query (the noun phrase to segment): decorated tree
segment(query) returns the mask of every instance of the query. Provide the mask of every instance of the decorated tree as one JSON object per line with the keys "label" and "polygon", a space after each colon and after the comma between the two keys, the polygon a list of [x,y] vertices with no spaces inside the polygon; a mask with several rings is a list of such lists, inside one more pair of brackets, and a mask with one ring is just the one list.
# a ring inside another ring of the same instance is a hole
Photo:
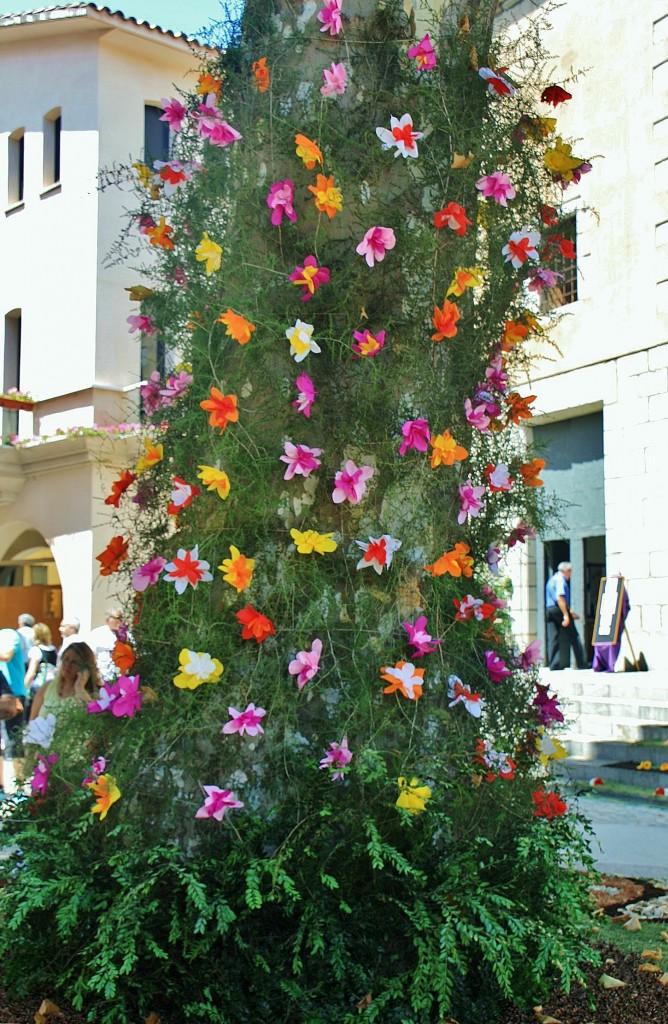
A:
{"label": "decorated tree", "polygon": [[163,100],[172,140],[170,161],[133,165],[138,206],[130,232],[147,254],[130,297],[141,304],[130,329],[158,339],[168,365],[142,388],[146,427],[141,456],[119,478],[106,502],[117,510],[118,533],[98,560],[134,594],[134,625],[113,653],[119,674],[85,707],[73,704],[29,736],[41,746],[31,800],[17,807],[8,825],[17,845],[15,873],[2,891],[4,972],[18,988],[53,984],[102,1022],[123,1022],[154,1011],[166,1021],[246,1022],[481,1021],[505,998],[534,1000],[553,978],[569,986],[589,953],[582,937],[588,855],[576,821],[549,775],[549,761],[563,752],[550,727],[562,718],[556,695],[538,684],[536,643],[521,651],[513,637],[503,567],[508,548],[524,543],[550,512],[540,494],[542,460],[528,448],[520,428],[535,400],[516,389],[527,343],[541,337],[533,295],[556,281],[549,260],[568,248],[557,227],[559,192],[590,167],[559,138],[550,107],[569,95],[542,81],[537,38],[511,45],[493,36],[493,0],[451,5],[419,26],[395,0],[293,7],[250,1],[227,47],[203,66],[196,94]]}

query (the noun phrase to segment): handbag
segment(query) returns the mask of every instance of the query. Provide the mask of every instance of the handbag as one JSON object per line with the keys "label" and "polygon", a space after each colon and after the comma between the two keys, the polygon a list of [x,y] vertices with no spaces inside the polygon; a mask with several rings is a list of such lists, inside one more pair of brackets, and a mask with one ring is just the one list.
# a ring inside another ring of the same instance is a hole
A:
{"label": "handbag", "polygon": [[23,704],[17,697],[10,693],[0,694],[0,720],[5,721],[15,717],[23,712]]}

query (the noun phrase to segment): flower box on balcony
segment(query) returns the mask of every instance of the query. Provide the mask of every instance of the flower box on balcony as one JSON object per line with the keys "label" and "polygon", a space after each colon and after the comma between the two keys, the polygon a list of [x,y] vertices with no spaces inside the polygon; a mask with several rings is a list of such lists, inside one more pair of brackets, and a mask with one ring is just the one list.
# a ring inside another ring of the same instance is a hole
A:
{"label": "flower box on balcony", "polygon": [[0,408],[12,409],[26,411],[31,411],[35,404],[34,400],[23,397],[19,398],[6,395],[0,395]]}

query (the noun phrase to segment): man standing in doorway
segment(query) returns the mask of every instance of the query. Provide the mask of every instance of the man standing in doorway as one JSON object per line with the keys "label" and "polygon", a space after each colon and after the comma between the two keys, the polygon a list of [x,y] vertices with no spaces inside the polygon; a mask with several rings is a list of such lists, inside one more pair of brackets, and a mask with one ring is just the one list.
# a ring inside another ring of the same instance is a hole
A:
{"label": "man standing in doorway", "polygon": [[574,653],[578,670],[588,667],[575,623],[578,617],[570,609],[570,582],[572,567],[570,562],[561,562],[546,584],[545,598],[546,610],[548,668],[553,671],[561,669],[560,654],[560,636],[565,635]]}

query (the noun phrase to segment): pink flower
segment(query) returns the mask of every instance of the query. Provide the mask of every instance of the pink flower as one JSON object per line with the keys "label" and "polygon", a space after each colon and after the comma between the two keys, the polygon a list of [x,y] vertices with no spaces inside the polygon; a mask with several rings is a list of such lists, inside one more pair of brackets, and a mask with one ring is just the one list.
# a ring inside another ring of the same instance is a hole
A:
{"label": "pink flower", "polygon": [[484,472],[488,482],[489,489],[493,492],[509,492],[512,488],[514,480],[510,476],[509,467],[502,463],[495,466],[489,462]]}
{"label": "pink flower", "polygon": [[284,445],[285,454],[279,458],[288,465],[284,475],[284,480],[290,480],[296,475],[300,475],[306,478],[322,464],[317,456],[322,455],[322,450],[318,448],[312,448],[287,441]]}
{"label": "pink flower", "polygon": [[216,106],[216,97],[214,93],[210,93],[207,97],[205,103],[199,105],[196,118],[198,132],[202,137],[207,138],[212,145],[222,148],[242,138],[241,134],[237,131],[224,120],[221,113]]}
{"label": "pink flower", "polygon": [[526,539],[534,537],[536,534],[536,528],[522,521],[520,521],[512,530],[507,540],[508,547],[510,548],[514,546],[518,543],[525,543]]}
{"label": "pink flower", "polygon": [[400,155],[406,158],[418,158],[417,141],[423,138],[423,132],[413,131],[413,124],[411,115],[407,113],[398,119],[392,115],[390,119],[390,128],[376,127],[376,135],[381,140],[383,151],[396,147],[395,158]]}
{"label": "pink flower", "polygon": [[319,663],[322,652],[322,641],[317,637],[312,643],[311,651],[299,651],[293,660],[289,663],[288,670],[289,674],[297,676],[296,682],[299,690],[301,691],[308,681],[314,678],[319,670]]}
{"label": "pink flower", "polygon": [[507,390],[508,380],[508,375],[504,369],[502,354],[497,354],[490,362],[485,371],[485,376],[487,383],[498,391],[504,394]]}
{"label": "pink flower", "polygon": [[538,267],[530,271],[530,282],[527,287],[529,291],[540,293],[546,288],[553,288],[557,284],[558,280],[563,278],[564,274],[552,270],[548,268]]}
{"label": "pink flower", "polygon": [[499,563],[501,559],[501,551],[499,547],[495,546],[496,543],[489,546],[486,553],[486,560],[491,572],[495,573],[495,574],[499,572]]}
{"label": "pink flower", "polygon": [[142,385],[140,389],[140,394],[146,414],[150,416],[163,405],[160,392],[160,373],[155,369],[151,374],[146,384]]}
{"label": "pink flower", "polygon": [[142,592],[146,590],[150,585],[154,585],[158,582],[163,569],[166,564],[166,559],[160,556],[158,556],[134,570],[131,581],[132,586],[135,591]]}
{"label": "pink flower", "polygon": [[525,226],[518,231],[512,232],[508,242],[501,251],[505,258],[505,262],[510,262],[515,269],[520,269],[528,259],[538,260],[539,256],[537,247],[540,243],[542,237],[538,231],[532,231],[529,227]]}
{"label": "pink flower", "polygon": [[[443,642],[440,640],[435,640],[427,631],[427,619],[424,615],[418,617],[413,624],[407,621],[403,621],[402,625],[408,634],[408,643],[415,648],[411,655],[415,658],[424,656],[427,654],[436,652],[436,647]],[[429,646],[432,644],[436,646]]]}
{"label": "pink flower", "polygon": [[451,699],[448,706],[453,707],[460,703],[462,703],[468,712],[475,718],[480,718],[482,710],[485,706],[485,702],[479,693],[472,693],[470,688],[466,687],[456,675],[450,675],[448,679],[448,695]]}
{"label": "pink flower", "polygon": [[506,665],[505,661],[493,650],[486,650],[484,654],[487,672],[491,680],[496,683],[499,683],[511,676],[511,672]]}
{"label": "pink flower", "polygon": [[134,333],[138,331],[148,336],[150,336],[157,332],[158,329],[150,316],[144,314],[134,315],[134,314],[127,317],[127,322],[130,326],[129,333]]}
{"label": "pink flower", "polygon": [[321,32],[329,31],[331,36],[338,35],[342,30],[341,7],[341,0],[326,0],[324,7],[317,13],[317,19],[322,25]]}
{"label": "pink flower", "polygon": [[401,546],[401,541],[388,535],[384,535],[377,539],[370,537],[368,543],[356,540],[356,544],[363,550],[364,554],[356,566],[358,570],[372,566],[379,576],[384,568],[389,569],[392,562],[393,555]]}
{"label": "pink flower", "polygon": [[336,63],[332,62],[330,69],[323,70],[322,75],[325,84],[320,89],[321,94],[327,98],[336,95],[340,95],[344,94],[347,86],[347,72],[343,63]]}
{"label": "pink flower", "polygon": [[347,499],[352,504],[358,504],[366,490],[366,483],[374,474],[374,469],[369,466],[363,466],[358,468],[352,460],[347,460],[344,465],[344,469],[335,474],[335,487],[332,493],[332,500],[338,505]]}
{"label": "pink flower", "polygon": [[347,771],[347,767],[352,759],[353,753],[349,750],[347,742],[347,736],[344,736],[340,744],[336,742],[331,742],[329,751],[323,751],[324,755],[319,764],[320,769],[327,769],[330,771],[332,782],[338,779],[343,780]]}
{"label": "pink flower", "polygon": [[295,383],[298,390],[298,398],[291,404],[301,413],[303,413],[306,418],[310,418],[313,403],[317,394],[312,379],[305,373],[300,374]]}
{"label": "pink flower", "polygon": [[236,799],[235,795],[232,791],[219,788],[215,786],[203,786],[202,788],[206,796],[205,803],[197,810],[195,818],[214,818],[221,822],[227,810],[243,808],[244,804],[240,801]]}
{"label": "pink flower", "polygon": [[98,700],[89,702],[87,706],[88,713],[97,713],[109,710],[115,718],[125,717],[132,718],[141,707],[144,698],[139,688],[140,676],[135,676],[121,676],[115,683],[107,683],[100,688]]}
{"label": "pink flower", "polygon": [[356,248],[356,252],[360,255],[364,256],[369,267],[373,267],[374,261],[381,262],[384,258],[387,250],[393,249],[396,244],[396,238],[393,229],[380,226],[376,226],[369,229],[365,234],[362,240]]}
{"label": "pink flower", "polygon": [[489,434],[489,430],[490,418],[487,413],[485,404],[479,404],[473,407],[471,400],[467,398],[464,403],[465,417],[469,424],[482,433]]}
{"label": "pink flower", "polygon": [[302,301],[307,301],[311,299],[320,286],[329,282],[330,278],[330,272],[328,268],[324,267],[319,267],[315,258],[312,254],[304,258],[304,267],[296,266],[289,278],[296,286],[300,286],[304,289],[301,298]]}
{"label": "pink flower", "polygon": [[537,695],[532,702],[532,706],[535,710],[537,720],[540,725],[548,725],[552,722],[564,722],[564,716],[559,706],[559,701],[556,694],[553,696],[548,695],[549,685],[542,685],[536,682]]}
{"label": "pink flower", "polygon": [[482,592],[485,600],[495,608],[502,610],[507,607],[507,602],[498,596],[494,590],[487,584],[482,584]]}
{"label": "pink flower", "polygon": [[275,226],[279,226],[282,222],[283,216],[286,215],[291,222],[296,222],[296,214],[293,207],[294,197],[294,182],[288,178],[282,181],[276,181],[270,188],[266,201],[268,207],[272,210],[271,223]]}
{"label": "pink flower", "polygon": [[405,421],[401,428],[403,437],[398,454],[403,457],[408,449],[413,449],[422,452],[427,452],[430,438],[430,432],[427,419],[421,419]]}
{"label": "pink flower", "polygon": [[482,499],[485,492],[485,485],[473,486],[470,478],[464,483],[459,486],[460,504],[460,511],[458,515],[457,522],[461,525],[466,521],[467,517],[472,518],[477,517],[479,512],[485,503]]}
{"label": "pink flower", "polygon": [[249,703],[243,712],[238,711],[233,707],[228,707],[228,712],[232,720],[225,724],[221,731],[224,734],[231,734],[238,733],[242,736],[247,733],[248,735],[254,737],[265,732],[260,723],[262,719],[266,714],[266,710],[260,707],[256,708],[254,703]]}
{"label": "pink flower", "polygon": [[176,132],[180,132],[183,127],[183,122],[186,118],[188,113],[187,108],[180,103],[177,99],[166,99],[162,98],[161,103],[164,112],[159,120],[167,122],[171,131]]}
{"label": "pink flower", "polygon": [[166,386],[159,393],[164,407],[168,407],[184,395],[190,385],[193,381],[193,376],[182,369],[177,375],[172,374],[168,379]]}
{"label": "pink flower", "polygon": [[37,755],[37,761],[31,782],[31,790],[33,794],[38,795],[45,796],[47,790],[49,777],[53,766],[59,759],[59,755],[54,753],[47,756],[40,754]]}
{"label": "pink flower", "polygon": [[536,639],[527,645],[523,653],[519,656],[518,661],[519,666],[523,671],[527,671],[541,660],[542,654],[541,650],[542,644],[540,640]]}
{"label": "pink flower", "polygon": [[378,331],[374,336],[369,330],[360,332],[355,330],[354,335],[353,349],[357,354],[352,357],[353,359],[360,358],[370,358],[379,354],[384,348],[386,332],[383,330]]}
{"label": "pink flower", "polygon": [[408,58],[416,60],[418,71],[429,70],[433,69],[436,65],[436,55],[428,33],[426,34],[418,44],[409,48],[407,53]]}
{"label": "pink flower", "polygon": [[507,207],[507,200],[515,198],[516,191],[510,180],[508,175],[501,171],[497,170],[491,174],[480,178],[476,183],[476,188],[480,190],[485,198],[491,198],[501,206]]}
{"label": "pink flower", "polygon": [[487,84],[489,93],[502,97],[513,97],[515,90],[512,84],[496,72],[491,69],[486,67],[481,67],[478,72],[480,76]]}

